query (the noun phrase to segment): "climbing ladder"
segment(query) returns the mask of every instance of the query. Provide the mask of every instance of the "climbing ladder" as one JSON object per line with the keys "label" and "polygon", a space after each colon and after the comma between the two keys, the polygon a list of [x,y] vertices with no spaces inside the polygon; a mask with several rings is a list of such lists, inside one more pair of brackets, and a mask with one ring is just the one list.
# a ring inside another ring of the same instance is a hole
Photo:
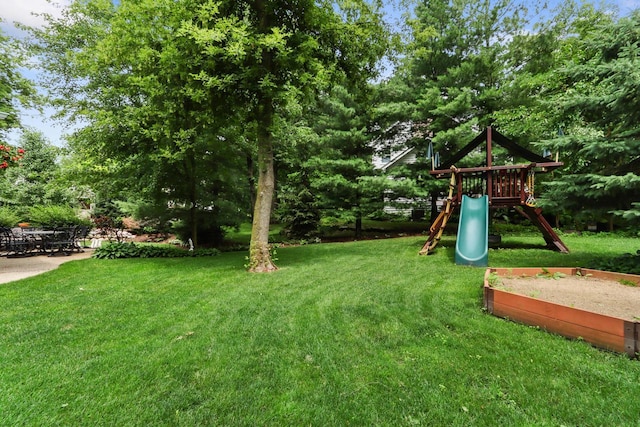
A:
{"label": "climbing ladder", "polygon": [[435,248],[440,240],[449,219],[454,212],[457,203],[454,205],[454,189],[456,189],[457,183],[456,173],[457,168],[453,167],[451,169],[451,177],[449,185],[449,192],[446,203],[436,219],[432,224],[430,228],[430,235],[419,253],[423,255],[431,253]]}

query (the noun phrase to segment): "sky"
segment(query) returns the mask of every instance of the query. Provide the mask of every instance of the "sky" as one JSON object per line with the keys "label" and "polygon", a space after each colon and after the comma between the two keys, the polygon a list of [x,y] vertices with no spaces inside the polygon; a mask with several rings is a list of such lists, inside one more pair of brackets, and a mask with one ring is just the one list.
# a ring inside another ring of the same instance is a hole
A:
{"label": "sky", "polygon": [[[59,15],[61,6],[68,5],[71,0],[0,0],[0,17],[3,21],[0,26],[5,35],[20,37],[21,33],[12,25],[15,21],[32,26],[38,26],[43,24],[43,20],[32,13],[48,13],[54,15]],[[36,111],[23,111],[21,115],[21,122],[25,125],[41,131],[50,142],[60,146],[64,145],[64,134],[70,131],[63,126],[48,119],[53,114],[51,110],[46,109],[42,114]],[[613,4],[617,5],[622,15],[626,15],[631,11],[640,7],[640,0],[609,0]],[[17,144],[19,136],[19,132],[12,132],[8,138],[10,143]],[[31,71],[26,70],[22,74],[28,78],[33,79],[37,76]],[[387,7],[388,13],[397,15],[397,8]],[[563,0],[552,0],[547,3],[559,3]]]}
{"label": "sky", "polygon": [[[54,0],[56,4],[51,3],[46,0],[0,0],[0,17],[3,21],[0,25],[4,35],[18,38],[24,35],[20,30],[16,29],[13,23],[18,22],[31,26],[38,26],[42,25],[44,21],[40,18],[32,15],[32,13],[47,13],[56,16],[60,14],[61,5],[69,4],[70,0]],[[22,111],[20,119],[23,125],[33,128],[42,132],[50,143],[60,146],[64,146],[64,140],[63,135],[68,131],[61,124],[55,123],[48,118],[54,113],[51,109],[45,109],[42,114],[34,110]],[[18,145],[20,133],[17,131],[13,131],[8,136],[8,142],[14,145]],[[27,78],[32,79],[36,79],[36,74],[28,70],[21,70],[22,74]]]}

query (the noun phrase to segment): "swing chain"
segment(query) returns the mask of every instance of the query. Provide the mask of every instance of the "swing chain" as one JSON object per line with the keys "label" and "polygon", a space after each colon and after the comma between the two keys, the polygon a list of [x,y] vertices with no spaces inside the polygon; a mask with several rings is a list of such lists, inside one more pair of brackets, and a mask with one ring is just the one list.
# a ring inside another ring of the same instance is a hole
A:
{"label": "swing chain", "polygon": [[536,203],[534,194],[535,178],[535,173],[534,169],[529,169],[527,176],[527,181],[525,185],[524,191],[527,196],[525,203],[527,206],[534,207]]}

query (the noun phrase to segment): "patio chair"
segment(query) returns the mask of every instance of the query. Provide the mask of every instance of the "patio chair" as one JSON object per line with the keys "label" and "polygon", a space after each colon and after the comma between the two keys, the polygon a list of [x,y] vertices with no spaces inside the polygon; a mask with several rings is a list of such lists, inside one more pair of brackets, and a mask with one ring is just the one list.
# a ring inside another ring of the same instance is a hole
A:
{"label": "patio chair", "polygon": [[28,237],[23,235],[20,229],[13,230],[8,228],[1,228],[0,232],[2,235],[2,247],[5,252],[7,257],[13,257],[28,256],[32,255],[34,250],[36,247],[34,240]]}
{"label": "patio chair", "polygon": [[81,226],[76,226],[74,237],[74,250],[78,252],[84,252],[83,248],[90,230],[88,226]]}
{"label": "patio chair", "polygon": [[0,256],[2,256],[7,255],[9,246],[9,238],[7,235],[7,229],[4,227],[0,227]]}
{"label": "patio chair", "polygon": [[75,237],[76,227],[59,227],[54,230],[54,234],[48,238],[45,247],[50,256],[58,254],[70,255],[74,251],[76,243]]}

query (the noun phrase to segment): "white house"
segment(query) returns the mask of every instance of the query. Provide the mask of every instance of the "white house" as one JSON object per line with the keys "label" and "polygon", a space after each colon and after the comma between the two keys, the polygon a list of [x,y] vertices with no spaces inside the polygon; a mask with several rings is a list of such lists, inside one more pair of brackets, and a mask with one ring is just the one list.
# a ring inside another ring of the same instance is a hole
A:
{"label": "white house", "polygon": [[[418,150],[413,146],[408,143],[413,139],[420,138],[431,139],[433,135],[428,129],[428,124],[421,122],[405,121],[407,122],[396,122],[391,126],[379,137],[372,142],[372,146],[374,150],[372,161],[374,168],[388,175],[388,179],[403,179],[393,175],[392,169],[401,165],[414,164],[417,160]],[[413,204],[417,201],[413,199],[392,197],[385,196],[385,203],[384,212],[390,214],[398,214],[411,216],[413,212]],[[407,208],[397,207],[403,204],[409,205]],[[395,206],[389,204],[393,198]]]}

